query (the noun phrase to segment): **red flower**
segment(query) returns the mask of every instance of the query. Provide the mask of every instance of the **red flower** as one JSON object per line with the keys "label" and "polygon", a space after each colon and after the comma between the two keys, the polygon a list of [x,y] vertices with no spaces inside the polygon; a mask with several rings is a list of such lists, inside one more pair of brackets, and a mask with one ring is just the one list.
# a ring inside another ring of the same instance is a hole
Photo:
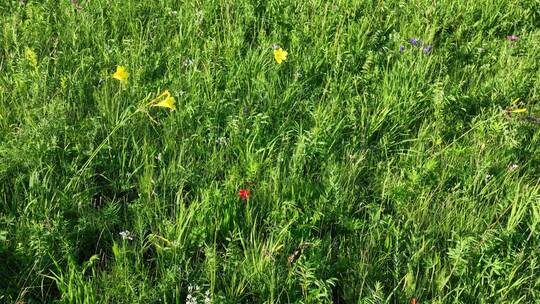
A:
{"label": "red flower", "polygon": [[251,193],[249,189],[240,189],[238,194],[240,198],[240,199],[244,200],[248,199]]}
{"label": "red flower", "polygon": [[417,304],[417,302],[416,298],[412,298],[410,302],[410,304]]}

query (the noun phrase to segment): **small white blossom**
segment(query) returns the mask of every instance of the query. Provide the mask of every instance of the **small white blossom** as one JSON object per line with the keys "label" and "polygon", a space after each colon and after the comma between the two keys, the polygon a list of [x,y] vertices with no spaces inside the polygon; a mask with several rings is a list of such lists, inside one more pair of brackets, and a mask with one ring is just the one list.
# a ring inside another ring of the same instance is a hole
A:
{"label": "small white blossom", "polygon": [[205,293],[204,303],[206,304],[210,304],[211,302],[210,292],[208,289]]}
{"label": "small white blossom", "polygon": [[193,286],[194,285],[189,285],[188,288],[188,293],[186,297],[186,304],[196,304],[198,303],[196,295],[193,295],[197,293],[198,293],[200,288],[197,285]]}
{"label": "small white blossom", "polygon": [[222,145],[224,146],[228,144],[227,138],[222,136],[222,137],[217,138],[215,142],[216,142],[217,145]]}
{"label": "small white blossom", "polygon": [[194,297],[190,294],[188,294],[186,298],[186,304],[196,304],[198,303],[196,297]]}
{"label": "small white blossom", "polygon": [[134,238],[134,236],[130,231],[126,230],[124,231],[123,231],[119,233],[123,240],[127,240],[132,241]]}

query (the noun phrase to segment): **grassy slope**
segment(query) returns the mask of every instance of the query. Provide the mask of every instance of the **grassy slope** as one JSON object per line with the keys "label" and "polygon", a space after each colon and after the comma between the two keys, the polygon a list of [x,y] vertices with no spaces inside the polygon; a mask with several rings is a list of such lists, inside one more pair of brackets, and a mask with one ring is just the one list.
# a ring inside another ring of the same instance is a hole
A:
{"label": "grassy slope", "polygon": [[[420,303],[528,303],[540,301],[539,227],[540,217],[540,131],[528,115],[540,115],[540,2],[522,1],[433,1],[276,1],[248,0],[192,1],[80,0],[84,10],[76,12],[69,1],[5,1],[0,2],[0,301],[85,303],[183,302],[189,291],[201,302],[207,289],[216,303],[302,302],[307,303],[405,303],[415,296]],[[178,110],[150,109],[155,124],[142,112],[126,120],[140,102],[168,88],[176,98]],[[131,75],[125,87],[110,77],[117,64],[126,66]],[[276,42],[289,52],[289,59],[280,66],[273,60],[271,46]],[[406,43],[411,36],[434,45],[431,55]],[[516,98],[529,113],[507,115],[504,111]],[[238,200],[239,188],[250,188],[253,196],[247,201]],[[505,37],[512,33],[522,38],[511,47]],[[119,231],[132,231],[135,240],[122,240]],[[287,258],[300,247],[296,261],[289,263]],[[37,53],[37,65],[33,66],[29,48]]]}

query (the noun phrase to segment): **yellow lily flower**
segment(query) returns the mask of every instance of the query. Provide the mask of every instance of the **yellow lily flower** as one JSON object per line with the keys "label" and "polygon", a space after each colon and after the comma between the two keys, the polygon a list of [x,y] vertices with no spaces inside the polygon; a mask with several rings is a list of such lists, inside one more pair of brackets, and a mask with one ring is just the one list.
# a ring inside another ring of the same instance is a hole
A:
{"label": "yellow lily flower", "polygon": [[123,83],[127,82],[127,80],[129,76],[129,74],[124,66],[117,66],[116,71],[112,76],[113,78],[118,80]]}
{"label": "yellow lily flower", "polygon": [[[154,99],[149,103],[149,106],[152,106],[168,108],[172,111],[176,110],[175,101],[174,97],[172,97],[169,91],[165,90],[164,92]],[[165,98],[162,101],[158,102],[161,98]]]}
{"label": "yellow lily flower", "polygon": [[169,108],[172,111],[176,110],[175,101],[174,97],[168,96],[162,101],[154,105],[154,106],[161,107]]}
{"label": "yellow lily flower", "polygon": [[279,48],[274,50],[274,57],[277,63],[280,64],[287,59],[288,52],[282,49],[283,48]]}

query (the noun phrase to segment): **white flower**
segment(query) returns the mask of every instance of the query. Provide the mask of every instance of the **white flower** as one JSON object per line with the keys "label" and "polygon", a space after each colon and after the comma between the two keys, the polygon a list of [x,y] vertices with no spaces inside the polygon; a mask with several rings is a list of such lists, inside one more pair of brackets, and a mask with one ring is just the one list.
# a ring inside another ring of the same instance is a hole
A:
{"label": "white flower", "polygon": [[222,137],[217,138],[216,141],[215,141],[217,145],[227,145],[228,143],[227,138],[222,136]]}
{"label": "white flower", "polygon": [[208,289],[205,293],[204,303],[206,304],[210,304],[211,302],[210,292]]}
{"label": "white flower", "polygon": [[509,170],[512,171],[516,170],[519,166],[516,164],[512,164],[511,166],[510,164]]}
{"label": "white flower", "polygon": [[188,293],[186,297],[186,304],[197,304],[198,302],[196,296],[192,295],[195,293],[198,293],[199,291],[199,286],[195,285],[196,286],[190,285],[188,287]]}
{"label": "white flower", "polygon": [[123,240],[127,240],[132,241],[134,238],[134,236],[130,231],[126,230],[124,231],[123,231],[119,233]]}

